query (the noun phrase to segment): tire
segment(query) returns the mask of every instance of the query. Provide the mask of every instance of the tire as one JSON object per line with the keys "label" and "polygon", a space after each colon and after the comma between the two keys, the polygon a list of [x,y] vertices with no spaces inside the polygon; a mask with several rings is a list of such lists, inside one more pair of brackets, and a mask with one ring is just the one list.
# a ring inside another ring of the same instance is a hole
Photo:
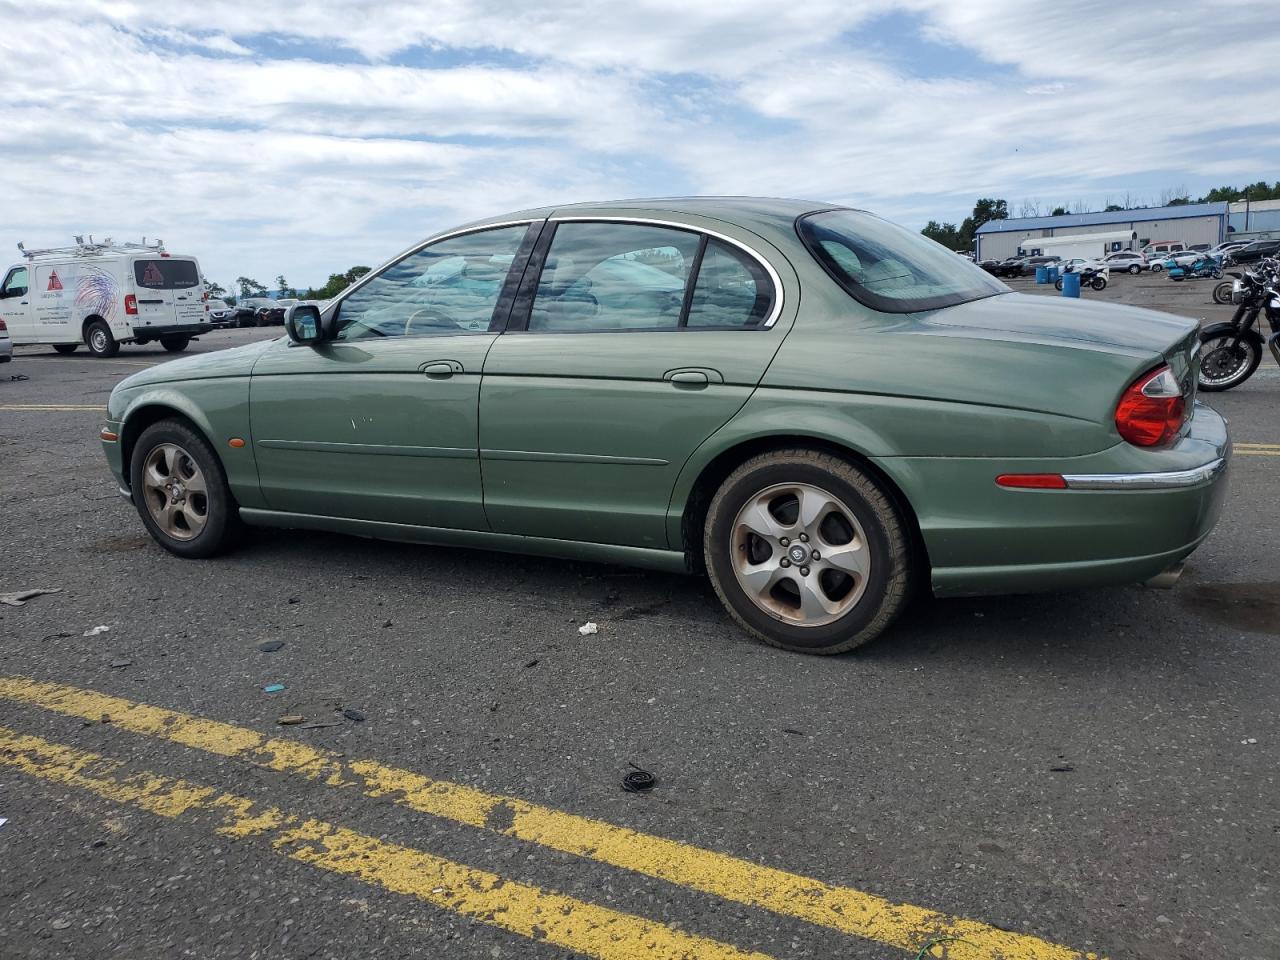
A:
{"label": "tire", "polygon": [[1215,286],[1212,295],[1213,302],[1219,304],[1230,304],[1233,290],[1233,281],[1223,281]]}
{"label": "tire", "polygon": [[1128,268],[1128,272],[1132,275],[1137,275],[1141,272],[1141,268],[1139,264],[1133,263]]}
{"label": "tire", "polygon": [[1151,264],[1150,268],[1153,273],[1157,273],[1163,271],[1163,264],[1158,262]]}
{"label": "tire", "polygon": [[[704,530],[704,556],[714,589],[731,616],[751,634],[769,644],[790,651],[827,655],[846,652],[876,637],[897,617],[907,602],[913,564],[904,525],[888,495],[866,474],[838,456],[807,449],[787,449],[759,455],[742,464],[723,482],[710,503]],[[803,528],[798,521],[802,502],[812,506],[816,519]],[[760,580],[760,590],[748,587],[752,580]],[[810,609],[801,604],[802,592]]]}
{"label": "tire", "polygon": [[162,346],[166,351],[177,353],[184,351],[190,343],[191,337],[184,335],[176,335],[172,336],[164,336],[159,339]]}
{"label": "tire", "polygon": [[[134,445],[130,462],[130,480],[134,503],[146,529],[160,545],[175,555],[187,558],[206,558],[222,552],[235,542],[241,530],[238,508],[230,492],[221,463],[208,442],[185,422],[170,419],[160,421],[145,429]],[[172,493],[159,483],[160,476],[180,483],[181,506],[176,508]],[[204,493],[191,489],[197,479]]]}
{"label": "tire", "polygon": [[1259,338],[1248,336],[1242,338],[1234,351],[1224,356],[1219,351],[1230,351],[1230,340],[1234,338],[1235,330],[1233,324],[1225,323],[1207,328],[1200,333],[1201,359],[1198,381],[1199,390],[1207,392],[1222,392],[1233,388],[1248,380],[1260,364],[1263,348]]}
{"label": "tire", "polygon": [[79,344],[54,344],[53,349],[58,353],[64,355],[72,355],[76,350]]}
{"label": "tire", "polygon": [[1064,286],[1064,281],[1060,276],[1055,282],[1055,289],[1059,291],[1063,290]]}
{"label": "tire", "polygon": [[254,316],[253,326],[261,328],[267,326],[267,321],[265,316],[259,315]]}
{"label": "tire", "polygon": [[1211,277],[1216,280],[1221,280],[1223,276],[1221,269],[1214,268],[1211,272]]}
{"label": "tire", "polygon": [[1107,284],[1106,278],[1098,276],[1093,278],[1090,285],[1095,291],[1100,291],[1106,288]]}
{"label": "tire", "polygon": [[85,341],[91,354],[96,357],[103,358],[109,358],[115,356],[119,351],[119,344],[115,339],[105,321],[101,320],[94,320],[85,327]]}

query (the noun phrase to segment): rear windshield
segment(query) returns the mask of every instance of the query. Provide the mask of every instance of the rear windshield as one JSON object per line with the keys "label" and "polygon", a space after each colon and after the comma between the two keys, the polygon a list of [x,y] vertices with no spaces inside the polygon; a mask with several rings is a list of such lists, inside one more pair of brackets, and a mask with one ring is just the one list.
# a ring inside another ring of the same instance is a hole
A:
{"label": "rear windshield", "polygon": [[797,231],[804,244],[829,274],[856,300],[878,311],[899,313],[935,309],[1009,292],[1009,288],[973,263],[929,239],[864,212],[849,210],[834,210],[802,216],[797,222]]}
{"label": "rear windshield", "polygon": [[174,289],[200,286],[199,272],[195,261],[166,258],[158,259],[140,259],[134,262],[134,273],[137,286],[152,289]]}

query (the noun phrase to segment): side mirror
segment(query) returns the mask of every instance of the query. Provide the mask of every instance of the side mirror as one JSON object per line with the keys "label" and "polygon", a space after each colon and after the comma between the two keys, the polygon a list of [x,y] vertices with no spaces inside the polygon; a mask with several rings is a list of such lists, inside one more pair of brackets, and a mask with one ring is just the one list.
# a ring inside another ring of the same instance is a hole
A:
{"label": "side mirror", "polygon": [[288,335],[293,342],[302,345],[315,345],[329,339],[319,308],[312,304],[294,304],[286,309],[284,323]]}

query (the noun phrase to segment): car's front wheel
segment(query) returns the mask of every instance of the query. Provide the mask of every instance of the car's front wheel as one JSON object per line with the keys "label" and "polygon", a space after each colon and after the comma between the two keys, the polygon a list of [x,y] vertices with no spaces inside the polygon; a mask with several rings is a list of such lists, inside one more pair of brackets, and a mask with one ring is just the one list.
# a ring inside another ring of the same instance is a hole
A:
{"label": "car's front wheel", "polygon": [[170,336],[161,336],[160,342],[163,348],[169,352],[181,352],[185,350],[190,342],[191,337],[183,335],[174,335]]}
{"label": "car's front wheel", "polygon": [[219,553],[231,544],[240,531],[238,509],[229,489],[222,466],[213,450],[204,438],[184,422],[175,419],[160,421],[145,429],[134,445],[131,458],[130,480],[134,502],[145,526],[158,543],[174,554],[189,558],[203,558]]}
{"label": "car's front wheel", "polygon": [[869,641],[887,627],[906,604],[911,566],[905,527],[889,497],[867,474],[840,457],[814,450],[794,449],[761,454],[740,465],[723,483],[710,503],[704,534],[705,560],[714,588],[731,615],[754,636],[782,649],[819,654],[839,654]]}
{"label": "car's front wheel", "polygon": [[1157,273],[1162,271],[1163,267],[1162,263],[1157,262],[1152,264],[1150,268],[1153,273]]}

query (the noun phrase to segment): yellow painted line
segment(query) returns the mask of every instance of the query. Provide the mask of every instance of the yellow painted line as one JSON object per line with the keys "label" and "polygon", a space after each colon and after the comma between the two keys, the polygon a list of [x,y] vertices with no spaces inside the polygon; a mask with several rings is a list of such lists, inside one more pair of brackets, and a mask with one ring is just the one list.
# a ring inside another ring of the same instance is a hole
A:
{"label": "yellow painted line", "polygon": [[320,820],[299,818],[276,808],[206,786],[145,771],[126,776],[121,762],[0,727],[0,764],[45,781],[79,789],[174,820],[196,815],[214,820],[219,835],[263,843],[290,859],[377,886],[533,939],[542,940],[601,960],[628,960],[640,956],[668,960],[771,960],[764,954],[744,951],[731,945],[466,866],[417,849],[395,844]]}
{"label": "yellow painted line", "polygon": [[1280,456],[1280,444],[1253,442],[1234,442],[1233,447],[1233,452],[1240,455],[1249,456]]}
{"label": "yellow painted line", "polygon": [[98,411],[106,414],[106,407],[104,403],[97,404],[10,404],[0,405],[0,410],[15,411],[55,412],[60,411]]}
{"label": "yellow painted line", "polygon": [[354,787],[371,797],[387,797],[408,808],[631,871],[916,953],[934,937],[960,937],[967,943],[949,942],[951,960],[1094,960],[1096,956],[1037,938],[856,890],[555,809],[390,767],[372,760],[354,760],[292,740],[266,737],[256,731],[78,688],[17,677],[0,677],[0,697],[78,718],[96,720],[107,713],[116,727],[335,786]]}

